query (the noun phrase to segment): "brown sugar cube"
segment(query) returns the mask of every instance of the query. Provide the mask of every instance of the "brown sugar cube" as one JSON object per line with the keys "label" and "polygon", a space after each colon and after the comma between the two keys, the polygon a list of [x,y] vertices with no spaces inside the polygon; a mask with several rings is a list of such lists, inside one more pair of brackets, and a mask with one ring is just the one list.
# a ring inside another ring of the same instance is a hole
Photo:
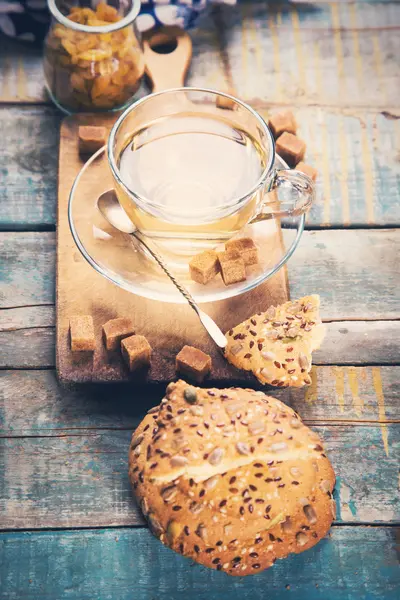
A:
{"label": "brown sugar cube", "polygon": [[70,317],[70,326],[71,348],[72,352],[83,351],[95,351],[95,340],[93,318],[87,314],[82,316],[74,316]]}
{"label": "brown sugar cube", "polygon": [[79,150],[80,154],[86,155],[90,155],[94,153],[101,148],[106,144],[107,136],[106,128],[97,126],[79,126],[78,132],[79,144]]}
{"label": "brown sugar cube", "polygon": [[296,135],[297,128],[297,124],[294,116],[291,111],[284,111],[275,114],[271,116],[268,122],[268,125],[275,139],[279,137],[283,132],[288,132]]}
{"label": "brown sugar cube", "polygon": [[152,350],[150,345],[145,337],[140,335],[132,335],[132,336],[125,338],[121,341],[121,349],[123,357],[127,364],[131,372],[150,365],[151,352]]}
{"label": "brown sugar cube", "polygon": [[235,106],[235,101],[227,97],[220,95],[217,96],[216,104],[217,108],[219,108],[227,110],[233,110]]}
{"label": "brown sugar cube", "polygon": [[117,318],[110,320],[104,324],[102,330],[103,334],[103,338],[104,344],[107,350],[112,351],[119,349],[121,340],[135,333],[132,321],[128,318]]}
{"label": "brown sugar cube", "polygon": [[190,275],[193,280],[204,285],[216,276],[219,271],[219,264],[217,255],[215,251],[211,250],[209,251],[205,251],[193,257],[189,264]]}
{"label": "brown sugar cube", "polygon": [[242,257],[236,251],[226,251],[224,252],[217,253],[220,265],[222,278],[225,285],[228,285],[243,281],[246,279],[245,263]]}
{"label": "brown sugar cube", "polygon": [[190,346],[185,345],[181,350],[176,357],[176,371],[198,383],[202,382],[211,369],[212,363],[211,357],[198,349]]}
{"label": "brown sugar cube", "polygon": [[306,146],[305,142],[291,133],[285,132],[276,140],[276,150],[280,157],[284,159],[288,164],[289,166],[293,167],[303,159],[305,154]]}
{"label": "brown sugar cube", "polygon": [[296,170],[300,171],[305,174],[309,176],[315,183],[316,180],[318,175],[318,171],[313,167],[303,162],[301,162],[296,165]]}
{"label": "brown sugar cube", "polygon": [[251,238],[238,238],[240,239],[229,240],[225,245],[226,250],[230,253],[234,252],[241,256],[246,266],[254,265],[258,263],[258,250],[254,242]]}

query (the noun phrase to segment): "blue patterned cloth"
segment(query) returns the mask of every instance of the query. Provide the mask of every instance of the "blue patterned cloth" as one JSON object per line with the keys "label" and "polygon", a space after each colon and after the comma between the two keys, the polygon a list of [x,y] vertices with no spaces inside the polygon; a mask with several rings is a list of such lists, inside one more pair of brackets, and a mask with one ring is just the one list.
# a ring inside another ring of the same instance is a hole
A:
{"label": "blue patterned cloth", "polygon": [[142,32],[155,26],[168,25],[178,25],[183,28],[190,28],[194,26],[200,12],[212,3],[217,4],[236,4],[236,0],[155,0],[142,0],[142,5],[140,14],[137,21],[139,28]]}
{"label": "blue patterned cloth", "polygon": [[[0,32],[8,36],[27,41],[41,43],[47,31],[50,19],[46,0],[0,0]],[[140,14],[137,18],[137,24],[140,30],[144,31],[155,26],[168,25],[178,25],[184,28],[190,28],[194,26],[200,13],[211,4],[235,4],[237,0],[143,0]]]}

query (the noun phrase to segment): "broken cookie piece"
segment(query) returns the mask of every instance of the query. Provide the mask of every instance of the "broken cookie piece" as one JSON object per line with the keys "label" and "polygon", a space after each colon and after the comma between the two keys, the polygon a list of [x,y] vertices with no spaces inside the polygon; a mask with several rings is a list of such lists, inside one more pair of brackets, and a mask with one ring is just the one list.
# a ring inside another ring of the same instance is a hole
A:
{"label": "broken cookie piece", "polygon": [[248,237],[242,238],[235,239],[228,241],[225,245],[226,250],[230,253],[235,253],[239,254],[242,258],[246,266],[254,265],[258,263],[258,251],[257,247],[252,239]]}
{"label": "broken cookie piece", "polygon": [[325,334],[325,327],[322,323],[319,314],[319,296],[313,295],[301,298],[296,301],[290,301],[276,307],[270,307],[265,313],[260,313],[245,321],[229,331],[227,335],[228,342],[225,352],[226,359],[240,369],[251,371],[261,383],[282,387],[288,386],[299,387],[311,384],[310,372],[312,361],[312,352],[319,347]]}
{"label": "broken cookie piece", "polygon": [[89,315],[84,315],[80,316],[74,316],[70,317],[70,328],[71,350],[74,352],[89,351],[91,352],[95,350],[95,340],[93,318]]}
{"label": "broken cookie piece", "polygon": [[151,354],[152,350],[150,345],[145,337],[140,335],[132,335],[132,336],[125,338],[121,341],[121,349],[123,357],[131,372],[147,367],[150,365]]}
{"label": "broken cookie piece", "polygon": [[287,162],[290,167],[293,167],[303,160],[305,154],[306,146],[305,142],[296,136],[291,133],[285,132],[276,140],[276,151],[281,158]]}
{"label": "broken cookie piece", "polygon": [[269,118],[268,125],[275,139],[277,139],[282,133],[287,132],[292,134],[296,134],[297,128],[297,124],[294,116],[291,111],[282,111],[274,114]]}
{"label": "broken cookie piece", "polygon": [[79,126],[78,132],[79,146],[79,153],[87,157],[88,156],[93,154],[105,145],[107,140],[107,132],[105,127],[97,126]]}
{"label": "broken cookie piece", "polygon": [[134,326],[130,318],[120,318],[112,319],[105,323],[102,328],[104,345],[108,351],[114,351],[119,349],[121,340],[134,334]]}
{"label": "broken cookie piece", "polygon": [[190,275],[192,280],[205,285],[219,273],[219,263],[217,253],[212,250],[207,250],[193,257],[189,264]]}
{"label": "broken cookie piece", "polygon": [[315,182],[317,178],[318,174],[318,171],[313,167],[303,162],[301,162],[296,165],[296,170],[300,171],[305,174],[309,177]]}
{"label": "broken cookie piece", "polygon": [[225,251],[217,253],[221,271],[222,278],[226,286],[246,280],[245,264],[243,258],[235,251]]}
{"label": "broken cookie piece", "polygon": [[176,371],[194,381],[198,383],[201,383],[211,370],[212,362],[211,357],[207,354],[196,348],[186,345],[185,345],[176,357]]}

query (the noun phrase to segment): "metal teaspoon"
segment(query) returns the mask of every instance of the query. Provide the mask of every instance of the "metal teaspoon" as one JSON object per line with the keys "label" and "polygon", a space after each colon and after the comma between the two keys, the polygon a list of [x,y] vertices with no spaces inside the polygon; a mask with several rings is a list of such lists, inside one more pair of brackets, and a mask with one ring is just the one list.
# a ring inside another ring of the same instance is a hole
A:
{"label": "metal teaspoon", "polygon": [[210,316],[201,310],[189,292],[176,278],[170,271],[160,254],[150,247],[141,234],[135,227],[123,209],[120,205],[114,190],[112,189],[100,195],[97,201],[97,205],[104,218],[115,228],[124,233],[132,235],[152,256],[186,300],[198,316],[203,326],[211,338],[219,348],[223,350],[227,344],[227,340],[224,334]]}

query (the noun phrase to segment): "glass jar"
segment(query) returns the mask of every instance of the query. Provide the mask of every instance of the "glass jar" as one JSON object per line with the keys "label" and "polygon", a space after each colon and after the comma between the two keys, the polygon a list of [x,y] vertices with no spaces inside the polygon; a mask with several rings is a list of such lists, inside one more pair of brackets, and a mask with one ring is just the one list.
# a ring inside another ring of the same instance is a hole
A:
{"label": "glass jar", "polygon": [[47,89],[53,101],[59,108],[68,113],[119,110],[128,104],[138,89],[144,72],[144,58],[135,21],[140,9],[140,0],[113,0],[108,4],[104,1],[92,1],[93,8],[87,8],[87,0],[48,0],[48,5],[53,18],[44,45],[44,70]]}

